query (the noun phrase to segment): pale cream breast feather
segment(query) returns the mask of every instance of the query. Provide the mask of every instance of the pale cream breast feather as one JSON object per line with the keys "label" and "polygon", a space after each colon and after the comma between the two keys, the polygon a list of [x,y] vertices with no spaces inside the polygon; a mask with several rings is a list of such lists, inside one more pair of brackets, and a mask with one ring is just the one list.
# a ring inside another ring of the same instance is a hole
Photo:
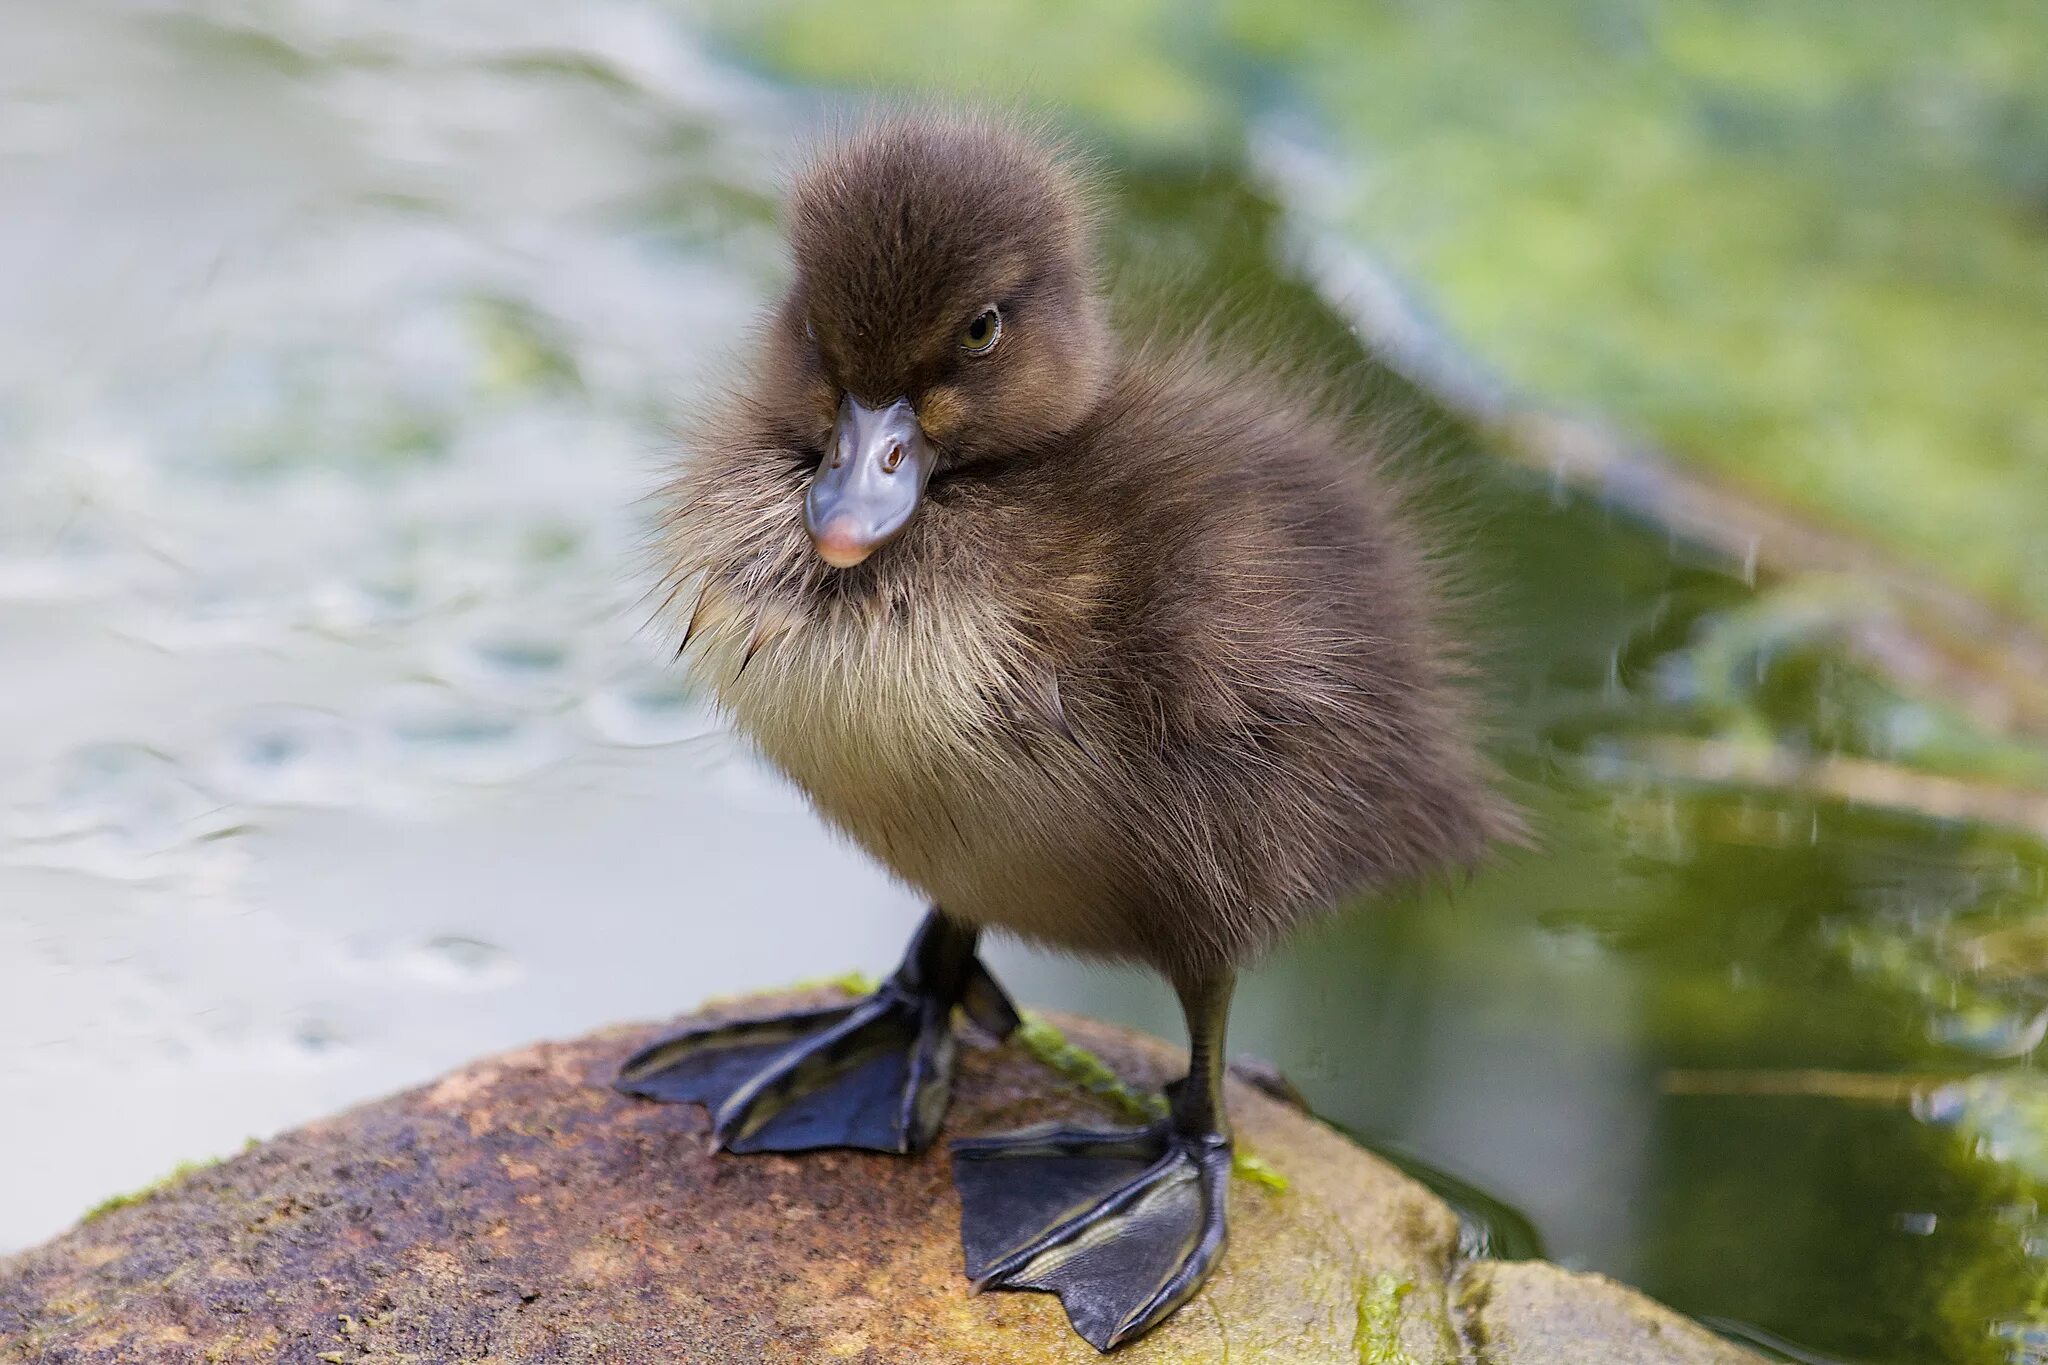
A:
{"label": "pale cream breast feather", "polygon": [[1081,922],[1101,913],[1074,870],[1093,861],[1082,827],[1065,818],[1079,788],[1097,776],[1067,740],[1019,729],[1005,692],[1030,664],[1022,633],[994,601],[964,602],[955,594],[945,612],[907,607],[886,614],[812,601],[801,609],[742,608],[713,585],[698,615],[693,671],[762,754],[807,793],[818,812],[905,881],[964,918],[1033,934],[1052,934],[1063,920],[1068,938],[1090,938]]}
{"label": "pale cream breast feather", "polygon": [[710,591],[693,673],[712,689],[733,720],[777,759],[807,770],[858,761],[912,774],[953,751],[971,748],[999,718],[996,699],[1016,652],[1015,637],[988,603],[950,602],[946,612],[920,610],[915,602],[883,614],[840,603],[770,604],[744,611],[714,585]]}

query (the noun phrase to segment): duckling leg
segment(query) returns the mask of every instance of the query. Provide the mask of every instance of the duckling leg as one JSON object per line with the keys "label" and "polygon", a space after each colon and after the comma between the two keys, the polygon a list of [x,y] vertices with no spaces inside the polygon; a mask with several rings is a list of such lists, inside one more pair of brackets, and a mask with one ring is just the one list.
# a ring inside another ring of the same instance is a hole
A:
{"label": "duckling leg", "polygon": [[1201,1286],[1225,1248],[1225,1202],[1231,1167],[1231,1144],[1223,1107],[1223,1041],[1234,974],[1227,973],[1180,989],[1190,1035],[1190,1073],[1168,1087],[1170,1115],[1157,1125],[1127,1130],[1092,1130],[1045,1126],[1002,1137],[954,1141],[954,1182],[962,1200],[962,1234],[968,1278],[980,1289],[1038,1289],[1057,1293],[1074,1329],[1100,1351],[1109,1352],[1165,1320]]}
{"label": "duckling leg", "polygon": [[719,1148],[740,1153],[852,1147],[900,1153],[920,1152],[932,1142],[949,1100],[957,1050],[952,1018],[956,1005],[984,1030],[1003,1038],[1018,1024],[1014,1006],[974,953],[979,931],[948,919],[935,907],[923,922],[898,970],[871,995],[853,1004],[685,1031],[648,1047],[625,1062],[614,1085],[623,1092],[663,1101],[704,1103],[712,1108],[714,1138]]}

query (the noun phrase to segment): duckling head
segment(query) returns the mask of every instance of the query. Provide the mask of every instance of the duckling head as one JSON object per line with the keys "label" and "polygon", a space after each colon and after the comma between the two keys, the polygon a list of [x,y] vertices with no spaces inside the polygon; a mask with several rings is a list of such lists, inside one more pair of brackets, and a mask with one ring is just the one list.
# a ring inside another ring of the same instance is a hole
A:
{"label": "duckling head", "polygon": [[1045,144],[990,120],[911,116],[874,123],[824,151],[797,181],[791,200],[792,286],[771,321],[767,361],[779,423],[819,459],[804,492],[804,520],[819,558],[837,570],[861,564],[911,527],[931,480],[984,462],[1028,458],[1077,426],[1094,406],[1107,382],[1110,342],[1094,280],[1089,204],[1080,182]]}

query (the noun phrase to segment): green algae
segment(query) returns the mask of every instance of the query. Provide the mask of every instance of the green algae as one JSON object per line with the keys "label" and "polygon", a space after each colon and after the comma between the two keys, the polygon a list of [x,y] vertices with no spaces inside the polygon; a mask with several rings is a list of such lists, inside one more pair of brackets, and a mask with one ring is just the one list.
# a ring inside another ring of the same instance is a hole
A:
{"label": "green algae", "polygon": [[1403,1302],[1414,1289],[1413,1283],[1386,1272],[1362,1285],[1358,1295],[1356,1342],[1359,1365],[1420,1365],[1401,1342],[1400,1335]]}
{"label": "green algae", "polygon": [[1233,1172],[1240,1178],[1262,1186],[1277,1193],[1285,1193],[1290,1187],[1288,1179],[1264,1159],[1248,1152],[1233,1152]]}
{"label": "green algae", "polygon": [[872,994],[880,988],[880,978],[855,970],[804,985],[799,985],[796,989],[816,987],[835,989],[849,995],[858,997]]}
{"label": "green algae", "polygon": [[118,1210],[141,1204],[180,1185],[193,1176],[218,1166],[225,1157],[180,1163],[164,1176],[139,1189],[113,1195],[88,1209],[79,1219],[81,1225],[90,1224]]}
{"label": "green algae", "polygon": [[[854,970],[830,976],[800,979],[769,992],[776,994],[791,994],[830,990],[854,997],[862,997],[874,993],[880,986],[879,979],[861,971]],[[714,997],[704,1002],[705,1006],[722,1005],[747,999],[757,993],[751,991],[738,995]]]}
{"label": "green algae", "polygon": [[[1137,1124],[1163,1120],[1169,1112],[1165,1097],[1131,1087],[1102,1058],[1072,1042],[1061,1030],[1037,1015],[1026,1011],[1013,1038],[1034,1059],[1115,1109],[1121,1116]],[[1239,1146],[1233,1149],[1233,1175],[1281,1194],[1290,1189],[1288,1179],[1268,1162]]]}
{"label": "green algae", "polygon": [[1084,1091],[1114,1108],[1121,1116],[1137,1124],[1165,1119],[1169,1109],[1163,1096],[1137,1090],[1124,1081],[1100,1057],[1070,1041],[1062,1031],[1036,1014],[1026,1012],[1013,1038],[1032,1057]]}

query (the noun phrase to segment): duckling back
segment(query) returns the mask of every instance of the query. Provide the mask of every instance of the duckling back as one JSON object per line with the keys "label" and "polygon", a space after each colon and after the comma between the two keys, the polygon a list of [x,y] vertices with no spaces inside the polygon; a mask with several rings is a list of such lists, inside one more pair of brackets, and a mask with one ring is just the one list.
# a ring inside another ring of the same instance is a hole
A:
{"label": "duckling back", "polygon": [[[1127,365],[1094,419],[1061,456],[1036,468],[1013,522],[1061,528],[1037,541],[1039,598],[1012,604],[1049,672],[1087,765],[1063,764],[1063,784],[1082,784],[1086,799],[1067,794],[1058,824],[1085,824],[1117,849],[1098,863],[1121,906],[1117,951],[1182,975],[1255,956],[1300,922],[1364,894],[1478,862],[1493,841],[1519,838],[1521,826],[1475,744],[1471,696],[1432,561],[1382,465],[1388,452],[1279,380],[1227,367],[1193,350]],[[1032,782],[1021,766],[1008,781]]]}

